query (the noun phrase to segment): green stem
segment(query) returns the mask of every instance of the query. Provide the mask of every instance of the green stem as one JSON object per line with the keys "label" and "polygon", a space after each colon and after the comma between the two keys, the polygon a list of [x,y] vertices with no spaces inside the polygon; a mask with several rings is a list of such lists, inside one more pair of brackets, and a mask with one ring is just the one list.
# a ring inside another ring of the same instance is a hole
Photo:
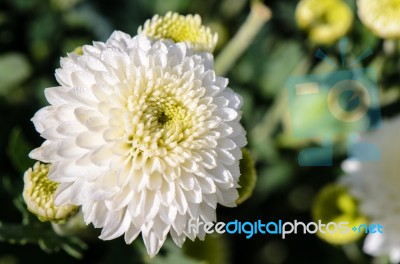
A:
{"label": "green stem", "polygon": [[254,128],[250,133],[252,138],[256,141],[262,141],[271,136],[279,124],[287,106],[287,95],[286,91],[282,88],[278,95],[269,109],[266,113],[262,121],[256,126]]}
{"label": "green stem", "polygon": [[225,75],[230,69],[236,61],[253,41],[253,40],[264,24],[271,18],[272,14],[269,8],[260,2],[254,2],[251,7],[251,11],[246,20],[240,28],[236,34],[222,51],[216,59],[215,66],[216,72],[220,75]]}

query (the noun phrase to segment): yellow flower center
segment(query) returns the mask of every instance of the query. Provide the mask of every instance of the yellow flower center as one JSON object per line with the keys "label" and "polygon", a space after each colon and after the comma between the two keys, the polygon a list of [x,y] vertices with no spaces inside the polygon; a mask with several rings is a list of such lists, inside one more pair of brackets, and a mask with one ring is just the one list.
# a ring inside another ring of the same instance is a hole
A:
{"label": "yellow flower center", "polygon": [[[131,119],[133,122],[132,130],[128,137],[133,149],[138,150],[146,151],[150,149],[155,151],[161,148],[166,148],[167,151],[187,137],[188,129],[192,124],[190,120],[191,115],[183,105],[172,96],[165,95],[167,96],[152,96],[145,98],[138,98],[134,96],[130,96],[129,100],[129,109],[131,112]],[[175,142],[174,145],[170,143]]]}

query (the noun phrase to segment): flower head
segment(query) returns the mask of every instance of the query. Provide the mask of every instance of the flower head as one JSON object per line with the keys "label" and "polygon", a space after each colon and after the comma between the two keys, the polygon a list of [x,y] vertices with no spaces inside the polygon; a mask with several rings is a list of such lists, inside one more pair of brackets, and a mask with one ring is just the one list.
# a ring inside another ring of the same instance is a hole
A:
{"label": "flower head", "polygon": [[400,38],[400,0],[357,0],[358,14],[362,22],[369,28],[377,35],[383,38]]}
{"label": "flower head", "polygon": [[381,129],[361,136],[360,142],[369,144],[373,144],[381,151],[381,159],[378,161],[358,161],[350,159],[343,162],[343,168],[347,175],[342,181],[349,187],[351,194],[356,197],[360,204],[360,211],[369,218],[371,223],[378,223],[384,226],[384,230],[391,230],[382,234],[368,234],[364,244],[364,251],[369,254],[376,256],[389,254],[392,262],[397,263],[400,261],[400,228],[399,224],[400,216],[400,194],[399,189],[400,183],[399,162],[400,148],[398,138],[398,132],[400,129],[400,116],[391,120],[383,121]]}
{"label": "flower head", "polygon": [[139,27],[138,34],[150,37],[156,39],[170,39],[175,42],[185,42],[192,48],[199,51],[205,51],[212,52],[217,44],[218,37],[216,33],[212,35],[210,28],[206,27],[202,25],[201,17],[198,15],[190,15],[184,16],[177,13],[168,12],[165,16],[156,15],[151,19],[147,20],[143,26]]}
{"label": "flower head", "polygon": [[188,230],[189,219],[194,218],[204,222],[215,221],[217,203],[233,207],[238,196],[239,161],[242,157],[241,148],[246,144],[245,131],[240,124],[242,99],[227,86],[227,79],[216,76],[213,67],[213,58],[211,54],[194,52],[186,43],[175,43],[169,40],[154,41],[142,35],[133,37],[121,32],[114,32],[106,43],[97,42],[83,47],[83,55],[71,54],[61,60],[61,69],[56,70],[56,77],[61,86],[44,90],[50,104],[36,113],[33,119],[36,128],[46,140],[43,145],[31,152],[30,157],[53,164],[48,178],[60,183],[55,195],[55,203],[61,205],[69,203],[81,205],[85,222],[103,229],[100,238],[107,240],[125,234],[125,242],[130,243],[141,233],[149,255],[154,256],[159,250],[169,232],[177,245],[181,246],[187,237],[192,238],[205,236]]}
{"label": "flower head", "polygon": [[48,221],[59,222],[64,220],[77,213],[79,207],[72,205],[54,206],[54,194],[59,184],[48,179],[49,169],[50,165],[36,162],[33,168],[29,168],[24,175],[24,186],[23,197],[27,205],[29,211],[36,215],[41,221]]}
{"label": "flower head", "polygon": [[351,27],[353,20],[353,13],[346,3],[341,0],[300,0],[296,9],[296,20],[299,27],[308,32],[309,37],[312,42],[318,44],[332,44],[347,33]]}

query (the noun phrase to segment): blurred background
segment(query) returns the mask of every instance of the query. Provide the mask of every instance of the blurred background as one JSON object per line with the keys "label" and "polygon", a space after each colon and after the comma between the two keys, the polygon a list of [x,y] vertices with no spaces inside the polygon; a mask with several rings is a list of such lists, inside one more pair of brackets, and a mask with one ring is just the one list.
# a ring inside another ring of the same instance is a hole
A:
{"label": "blurred background", "polygon": [[[132,245],[125,245],[123,238],[107,241],[96,240],[97,230],[90,230],[77,234],[62,227],[55,228],[57,235],[50,223],[42,223],[26,211],[21,195],[23,187],[23,172],[35,162],[28,158],[28,153],[43,142],[30,121],[36,111],[47,103],[43,94],[44,88],[57,86],[54,74],[61,58],[76,48],[94,41],[105,41],[115,29],[133,35],[137,34],[137,28],[154,15],[174,11],[184,14],[199,14],[207,25],[219,34],[219,40],[215,55],[216,59],[229,41],[241,27],[251,11],[251,2],[244,0],[209,0],[197,1],[175,0],[120,0],[106,1],[84,0],[0,0],[0,215],[0,264],[30,263],[38,260],[42,263],[265,263],[378,263],[361,252],[362,241],[342,246],[332,246],[312,234],[289,236],[284,240],[278,235],[256,235],[249,239],[242,235],[209,236],[205,242],[186,243],[182,251],[169,240],[154,260],[147,258],[140,236]],[[341,65],[341,56],[337,45],[340,35],[327,43],[318,43],[297,25],[295,15],[297,0],[272,0],[263,2],[272,10],[272,19],[263,26],[240,57],[224,75],[229,78],[229,86],[244,97],[243,117],[242,122],[248,132],[249,148],[256,162],[257,182],[251,197],[236,208],[218,207],[218,220],[228,222],[237,219],[241,221],[295,221],[312,222],[312,206],[315,198],[323,186],[334,181],[343,174],[340,164],[346,157],[345,139],[349,129],[355,132],[364,128],[350,128],[338,122],[323,122],[316,126],[328,113],[304,106],[300,108],[304,129],[335,131],[336,136],[333,153],[333,167],[303,167],[298,165],[298,153],[303,147],[318,145],[318,138],[295,138],[290,135],[290,113],[284,92],[287,80],[292,76],[334,71],[335,67],[313,56],[319,47],[335,62]],[[377,69],[382,118],[396,115],[399,111],[398,94],[400,64],[398,44],[382,40],[374,36],[357,18],[355,0],[344,1],[354,17],[347,31],[349,56],[356,57],[368,48],[373,49],[374,54],[358,64],[362,67],[370,66]]]}

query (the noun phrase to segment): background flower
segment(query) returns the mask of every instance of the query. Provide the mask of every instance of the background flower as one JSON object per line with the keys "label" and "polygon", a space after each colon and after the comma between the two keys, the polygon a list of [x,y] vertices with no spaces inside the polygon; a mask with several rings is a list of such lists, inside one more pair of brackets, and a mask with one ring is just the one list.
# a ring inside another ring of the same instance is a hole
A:
{"label": "background flower", "polygon": [[331,44],[335,42],[345,35],[349,30],[351,28],[353,20],[353,15],[348,5],[344,2],[340,0],[326,0],[322,1],[314,0],[301,0],[296,7],[296,21],[300,28],[306,31],[311,41],[312,42],[318,44]]}
{"label": "background flower", "polygon": [[362,22],[378,36],[384,38],[400,38],[400,20],[399,16],[400,10],[400,1],[396,0],[357,0],[358,14]]}
{"label": "background flower", "polygon": [[351,193],[359,200],[360,206],[360,211],[369,218],[369,223],[378,223],[384,226],[384,234],[368,234],[364,244],[364,251],[374,256],[389,255],[392,263],[398,263],[400,260],[400,232],[399,223],[400,219],[399,208],[400,194],[397,189],[400,183],[400,175],[398,169],[399,147],[397,142],[398,132],[400,128],[400,117],[396,117],[382,122],[382,127],[377,131],[362,135],[359,142],[375,144],[381,152],[381,159],[378,161],[364,161],[346,160],[343,164],[343,168],[347,175],[344,176],[343,181],[349,188]]}
{"label": "background flower", "polygon": [[169,12],[164,16],[155,15],[152,19],[147,20],[144,25],[139,27],[138,34],[157,39],[170,39],[176,42],[185,42],[195,50],[212,52],[217,44],[218,36],[216,33],[212,34],[210,28],[202,25],[201,17],[198,15],[190,15],[184,16],[177,13]]}

